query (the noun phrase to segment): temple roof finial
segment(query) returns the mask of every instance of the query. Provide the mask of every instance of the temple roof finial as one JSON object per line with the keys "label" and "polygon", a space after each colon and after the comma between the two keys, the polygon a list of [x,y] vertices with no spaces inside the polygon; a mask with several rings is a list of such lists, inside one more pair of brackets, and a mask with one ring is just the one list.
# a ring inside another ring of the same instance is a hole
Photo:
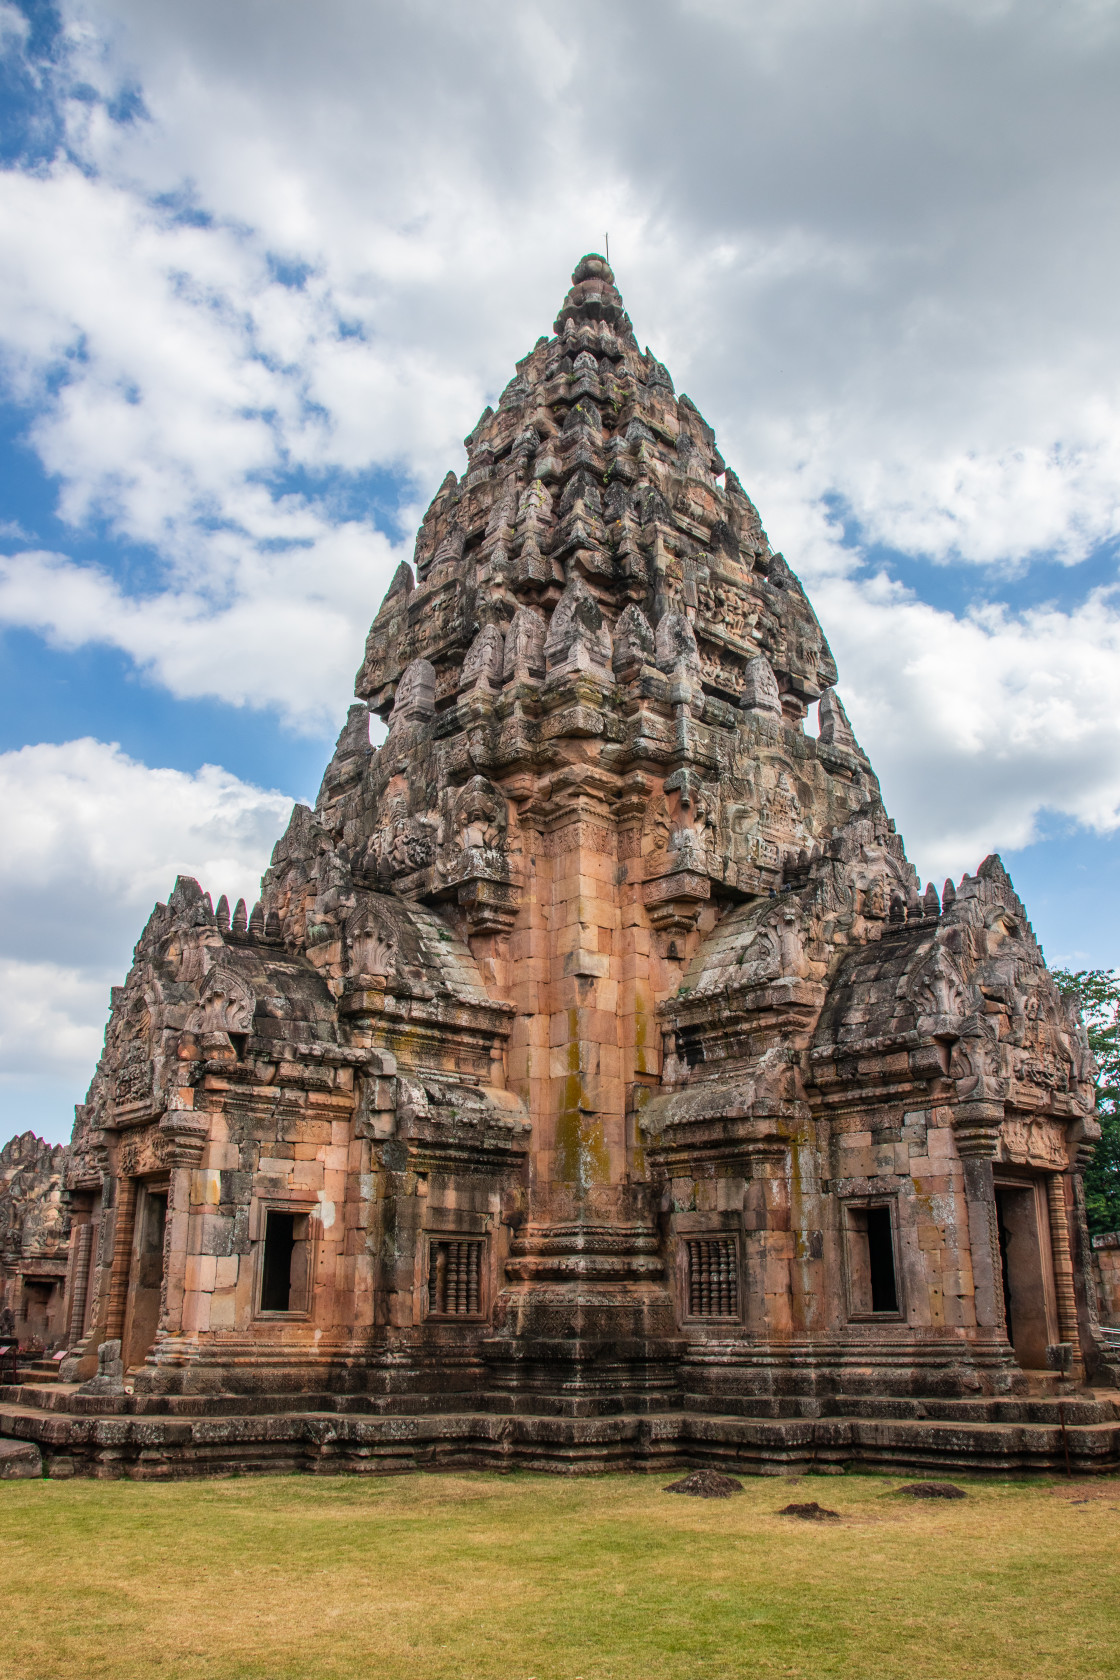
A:
{"label": "temple roof finial", "polygon": [[566,322],[604,322],[629,341],[633,338],[632,327],[615,284],[614,274],[605,258],[599,252],[585,253],[572,272],[572,284],[554,325],[556,335],[563,335]]}

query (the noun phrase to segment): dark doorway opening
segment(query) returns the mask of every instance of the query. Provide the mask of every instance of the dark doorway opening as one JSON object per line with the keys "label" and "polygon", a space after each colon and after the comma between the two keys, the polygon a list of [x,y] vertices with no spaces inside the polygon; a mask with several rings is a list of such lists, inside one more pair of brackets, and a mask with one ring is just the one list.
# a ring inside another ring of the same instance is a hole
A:
{"label": "dark doorway opening", "polygon": [[128,1326],[125,1338],[125,1363],[127,1369],[142,1363],[157,1335],[161,1308],[164,1273],[164,1248],[168,1203],[168,1191],[151,1189],[145,1186],[141,1190],[138,1204],[129,1296]]}
{"label": "dark doorway opening", "polygon": [[886,1205],[867,1209],[867,1236],[872,1312],[898,1312],[898,1299],[890,1209]]}
{"label": "dark doorway opening", "polygon": [[1001,1278],[1006,1330],[1009,1341],[1014,1345],[1014,1327],[1012,1298],[1009,1279],[1009,1234],[1005,1218],[1005,1204],[1003,1192],[997,1189],[995,1197],[996,1202],[998,1242],[1001,1266]]}
{"label": "dark doorway opening", "polygon": [[846,1217],[850,1313],[853,1318],[901,1316],[900,1300],[895,1251],[892,1206],[888,1202],[868,1205],[848,1205]]}
{"label": "dark doorway opening", "polygon": [[267,1210],[262,1274],[261,1310],[267,1312],[287,1312],[292,1310],[292,1263],[296,1242],[296,1215],[276,1210]]}
{"label": "dark doorway opening", "polygon": [[25,1328],[24,1337],[28,1343],[40,1348],[45,1347],[48,1338],[51,1313],[51,1299],[55,1286],[54,1281],[38,1280],[25,1280],[22,1313]]}
{"label": "dark doorway opening", "polygon": [[1047,1346],[1058,1341],[1056,1308],[1049,1235],[1049,1225],[1044,1186],[1035,1180],[997,1183],[995,1189],[997,1224],[1007,1334],[1019,1364],[1028,1370],[1047,1368]]}

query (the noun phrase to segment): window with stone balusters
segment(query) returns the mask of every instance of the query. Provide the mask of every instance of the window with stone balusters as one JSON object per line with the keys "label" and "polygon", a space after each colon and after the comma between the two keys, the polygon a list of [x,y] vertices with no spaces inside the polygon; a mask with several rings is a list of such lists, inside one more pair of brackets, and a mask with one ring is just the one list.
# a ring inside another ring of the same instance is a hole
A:
{"label": "window with stone balusters", "polygon": [[738,1251],[735,1236],[726,1235],[707,1238],[690,1237],[685,1240],[687,1275],[687,1310],[689,1318],[738,1320],[740,1313]]}
{"label": "window with stone balusters", "polygon": [[482,1316],[483,1262],[484,1239],[455,1239],[433,1238],[429,1240],[428,1261],[428,1316],[455,1318]]}

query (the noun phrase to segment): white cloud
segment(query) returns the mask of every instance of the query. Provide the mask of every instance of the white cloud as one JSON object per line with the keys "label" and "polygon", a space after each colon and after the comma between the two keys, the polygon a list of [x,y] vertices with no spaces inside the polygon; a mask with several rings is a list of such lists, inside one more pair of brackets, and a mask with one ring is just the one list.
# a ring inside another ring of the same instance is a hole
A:
{"label": "white cloud", "polygon": [[[17,312],[20,337],[56,342],[69,321],[88,359],[39,435],[77,510],[86,495],[116,496],[130,532],[153,532],[191,501],[283,460],[353,468],[394,459],[436,479],[483,399],[551,317],[572,258],[610,225],[632,314],[722,423],[753,483],[799,471],[799,496],[844,493],[873,536],[936,555],[1005,561],[1055,547],[1072,558],[1117,529],[1118,389],[1101,374],[1101,343],[1116,344],[1111,280],[1117,257],[1114,81],[1120,55],[1120,15],[1087,0],[1056,10],[1031,0],[988,6],[936,3],[902,12],[888,0],[630,1],[609,8],[573,0],[560,41],[544,5],[489,2],[464,10],[427,0],[406,8],[341,0],[317,8],[276,0],[265,40],[255,13],[205,1],[170,11],[126,0],[69,8],[83,23],[75,71],[111,91],[126,65],[138,75],[153,121],[122,128],[83,101],[74,142],[103,172],[96,180],[71,170],[31,183],[8,237],[25,249],[35,327]],[[187,184],[213,225],[183,228],[146,198]],[[268,253],[307,267],[298,290],[272,279]]]}
{"label": "white cloud", "polygon": [[30,31],[30,26],[27,18],[16,6],[3,2],[0,6],[0,42],[6,46],[25,43]]}
{"label": "white cloud", "polygon": [[[106,572],[51,553],[25,551],[0,560],[0,621],[41,632],[56,648],[73,649],[93,640],[119,648],[180,698],[215,696],[233,705],[274,705],[293,726],[313,732],[334,721],[352,693],[353,674],[360,660],[370,599],[376,606],[398,559],[384,536],[351,522],[332,527],[323,522],[314,545],[246,556],[231,553],[228,563],[229,588],[217,595],[205,582],[178,577],[161,591],[139,598],[127,594]],[[214,568],[225,541],[215,540]]]}
{"label": "white cloud", "polygon": [[571,0],[560,31],[544,4],[273,0],[267,11],[206,0],[170,9],[135,0],[68,1],[71,73],[111,95],[133,75],[151,117],[123,126],[86,98],[65,104],[73,161],[0,178],[0,310],[10,382],[34,411],[33,439],[72,519],[106,515],[125,538],[155,545],[163,570],[142,596],[62,555],[24,551],[0,571],[0,615],[70,648],[92,638],[118,646],[177,694],[274,705],[317,724],[346,694],[367,623],[397,555],[364,519],[340,520],[327,494],[341,476],[391,466],[430,489],[461,456],[458,442],[554,313],[573,259],[609,231],[615,263],[635,324],[709,416],[777,542],[806,580],[841,661],[841,684],[922,870],[972,867],[983,849],[1025,841],[1042,806],[1105,829],[1115,825],[1120,752],[1115,689],[1116,601],[1103,593],[1084,608],[957,619],[867,578],[826,512],[837,497],[871,540],[1007,578],[1041,552],[1072,565],[1120,531],[1120,334],[1114,300],[1120,11],[1096,0],[940,0],[903,8],[888,0]]}
{"label": "white cloud", "polygon": [[[80,1100],[82,1081],[87,1083],[101,1051],[103,1022],[107,1012],[108,992],[103,976],[65,965],[0,958],[0,1105],[7,1087],[19,1091],[24,1081],[46,1075],[53,1081],[70,1074],[73,1090],[70,1101]],[[56,1141],[65,1141],[73,1115],[63,1108],[55,1125]],[[19,1126],[18,1108],[0,1124],[0,1133]]]}
{"label": "white cloud", "polygon": [[1100,833],[1120,829],[1120,748],[1116,722],[1120,707],[1120,618],[1100,591],[1073,614],[1042,607],[1013,618],[1000,608],[984,609],[963,620],[925,604],[885,581],[862,589],[847,579],[829,579],[817,591],[819,608],[844,653],[841,686],[856,731],[872,758],[916,866],[925,877],[970,872],[991,849],[1019,849],[1034,840],[1040,807],[1061,811]]}
{"label": "white cloud", "polygon": [[[40,630],[65,647],[96,639],[120,647],[180,696],[214,695],[236,704],[273,704],[295,722],[317,727],[346,701],[368,621],[399,558],[387,538],[365,521],[339,519],[303,495],[269,493],[261,478],[292,465],[319,466],[325,420],[307,405],[298,354],[307,353],[308,321],[298,345],[285,344],[280,305],[295,295],[270,281],[262,251],[232,231],[184,227],[122,190],[65,167],[49,178],[13,173],[0,176],[0,295],[11,381],[22,398],[40,404],[31,433],[44,463],[61,481],[60,509],[71,522],[106,514],[129,540],[154,545],[165,567],[149,594],[127,597],[111,578],[56,556],[24,554],[3,564],[3,620]],[[43,381],[77,356],[56,398],[47,397]],[[258,331],[253,308],[263,299],[266,324]]]}
{"label": "white cloud", "polygon": [[[166,899],[178,874],[194,875],[216,900],[221,892],[253,902],[272,846],[286,824],[292,802],[280,793],[257,788],[212,765],[191,774],[139,764],[113,745],[88,738],[57,745],[36,745],[0,755],[0,1105],[9,1110],[0,1126],[20,1127],[27,1082],[35,1076],[70,1086],[69,1102],[81,1099],[98,1056],[111,985],[121,981],[130,961],[130,950],[156,899]],[[54,1131],[60,1137],[69,1129],[69,1116],[62,1114]]]}

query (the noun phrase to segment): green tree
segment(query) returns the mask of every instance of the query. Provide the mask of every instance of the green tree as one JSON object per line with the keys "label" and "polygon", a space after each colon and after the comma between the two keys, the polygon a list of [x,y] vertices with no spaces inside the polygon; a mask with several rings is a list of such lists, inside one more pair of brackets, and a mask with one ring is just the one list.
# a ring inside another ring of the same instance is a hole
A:
{"label": "green tree", "polygon": [[1056,969],[1052,974],[1061,992],[1079,1005],[1088,1033],[1089,1044],[1098,1065],[1097,1114],[1103,1132],[1084,1178],[1087,1217],[1092,1234],[1120,1230],[1120,971],[1093,969],[1074,972]]}

